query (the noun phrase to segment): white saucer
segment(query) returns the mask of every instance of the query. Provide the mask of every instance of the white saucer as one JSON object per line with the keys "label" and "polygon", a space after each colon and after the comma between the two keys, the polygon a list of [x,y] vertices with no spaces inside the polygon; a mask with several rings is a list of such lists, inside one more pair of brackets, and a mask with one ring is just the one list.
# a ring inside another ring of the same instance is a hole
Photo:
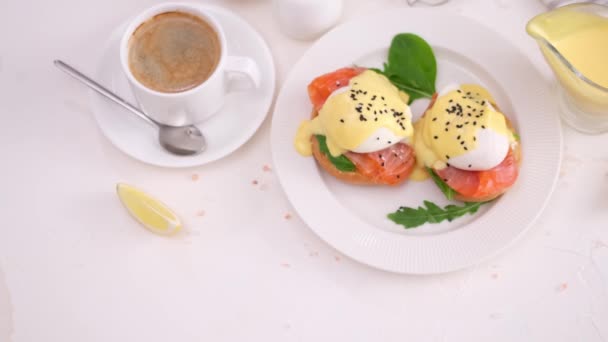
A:
{"label": "white saucer", "polygon": [[[208,145],[206,151],[196,156],[176,156],[164,150],[158,143],[156,129],[119,106],[95,93],[91,94],[94,115],[104,135],[119,149],[134,158],[149,164],[166,167],[190,167],[208,163],[228,155],[246,142],[256,131],[265,119],[271,105],[275,88],[275,73],[273,59],[269,49],[262,37],[245,21],[229,11],[214,6],[201,6],[215,17],[224,28],[228,44],[228,54],[252,57],[257,62],[262,76],[260,87],[256,89],[231,93],[227,97],[223,108],[211,118],[197,125],[204,134]],[[133,104],[137,104],[127,80],[122,71],[119,56],[119,41],[126,25],[122,25],[111,36],[99,62],[95,78],[101,84]]]}

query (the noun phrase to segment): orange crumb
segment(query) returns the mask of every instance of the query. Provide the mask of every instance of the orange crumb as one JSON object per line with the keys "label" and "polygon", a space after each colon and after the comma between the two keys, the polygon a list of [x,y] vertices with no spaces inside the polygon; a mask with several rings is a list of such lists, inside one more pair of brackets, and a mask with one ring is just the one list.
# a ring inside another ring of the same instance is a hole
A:
{"label": "orange crumb", "polygon": [[286,213],[284,216],[284,217],[286,220],[290,220],[292,217],[293,216],[289,213]]}
{"label": "orange crumb", "polygon": [[191,177],[192,181],[198,181],[200,177],[199,176],[199,175],[195,173],[194,175],[193,173]]}
{"label": "orange crumb", "polygon": [[259,182],[257,180],[253,180],[252,183],[254,185],[258,185]]}
{"label": "orange crumb", "polygon": [[568,287],[568,283],[563,283],[559,285],[556,290],[559,292],[561,292],[565,291]]}
{"label": "orange crumb", "polygon": [[264,172],[269,172],[273,169],[268,165],[263,165],[263,168],[262,168]]}

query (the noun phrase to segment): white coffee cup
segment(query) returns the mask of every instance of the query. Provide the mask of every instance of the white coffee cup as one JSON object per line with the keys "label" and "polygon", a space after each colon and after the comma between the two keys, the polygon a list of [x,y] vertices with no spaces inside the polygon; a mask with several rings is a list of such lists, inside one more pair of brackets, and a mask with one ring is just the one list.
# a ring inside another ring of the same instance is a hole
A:
{"label": "white coffee cup", "polygon": [[[225,34],[221,27],[211,14],[194,4],[178,3],[163,3],[145,10],[130,23],[123,35],[120,45],[120,53],[121,65],[142,110],[156,121],[171,126],[181,126],[198,123],[217,113],[222,107],[225,97],[229,92],[246,88],[259,87],[260,81],[260,73],[257,65],[250,57],[236,56],[228,56],[227,51],[227,44]],[[188,13],[199,17],[211,26],[218,35],[220,46],[220,56],[219,61],[214,71],[205,81],[193,88],[178,93],[165,93],[148,88],[135,78],[129,67],[129,42],[136,29],[142,24],[158,14],[175,11]],[[238,84],[244,79],[248,80],[248,87]]]}

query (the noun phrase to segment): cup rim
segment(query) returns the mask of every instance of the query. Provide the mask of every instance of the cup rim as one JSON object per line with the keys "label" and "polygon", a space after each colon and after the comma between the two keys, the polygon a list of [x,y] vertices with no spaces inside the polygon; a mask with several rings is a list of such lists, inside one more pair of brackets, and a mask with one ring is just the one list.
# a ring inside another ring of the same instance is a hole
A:
{"label": "cup rim", "polygon": [[[196,92],[205,87],[213,80],[218,77],[227,55],[226,47],[227,47],[225,36],[221,27],[215,18],[200,7],[194,4],[177,2],[170,2],[156,5],[148,8],[138,14],[131,20],[123,34],[120,43],[120,52],[121,66],[130,83],[141,90],[160,97],[173,98],[185,96]],[[134,76],[129,67],[128,59],[129,55],[129,41],[136,29],[146,21],[155,16],[164,13],[173,11],[182,12],[198,16],[210,25],[218,36],[220,47],[220,55],[219,60],[215,68],[209,77],[201,83],[194,87],[184,91],[172,93],[163,92],[149,88],[143,84]]]}

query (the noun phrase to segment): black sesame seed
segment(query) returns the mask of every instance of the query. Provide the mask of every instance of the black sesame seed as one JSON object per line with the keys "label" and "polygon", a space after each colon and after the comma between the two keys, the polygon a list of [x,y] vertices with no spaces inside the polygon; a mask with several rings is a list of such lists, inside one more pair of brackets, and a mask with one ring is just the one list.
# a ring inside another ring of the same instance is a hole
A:
{"label": "black sesame seed", "polygon": [[374,120],[374,121],[378,121],[378,120],[377,116]]}
{"label": "black sesame seed", "polygon": [[434,136],[434,139],[438,139],[438,136]]}
{"label": "black sesame seed", "polygon": [[460,140],[461,139],[461,135],[458,135],[457,138],[457,140]]}
{"label": "black sesame seed", "polygon": [[482,129],[486,129],[485,125],[481,125]]}
{"label": "black sesame seed", "polygon": [[378,138],[377,136],[376,140],[380,140],[379,136]]}
{"label": "black sesame seed", "polygon": [[473,166],[470,164],[467,166],[470,168]]}
{"label": "black sesame seed", "polygon": [[468,150],[468,149],[465,145],[464,150]]}
{"label": "black sesame seed", "polygon": [[475,121],[473,121],[473,125],[476,126],[477,124],[477,122]]}
{"label": "black sesame seed", "polygon": [[465,141],[464,140],[459,143],[462,145],[464,145]]}
{"label": "black sesame seed", "polygon": [[367,121],[367,119],[362,115],[361,114],[359,118],[360,120],[361,121]]}
{"label": "black sesame seed", "polygon": [[459,88],[457,91],[458,93],[462,93],[462,92]]}
{"label": "black sesame seed", "polygon": [[375,95],[373,95],[371,99],[373,102],[375,100],[377,96]]}
{"label": "black sesame seed", "polygon": [[340,119],[340,122],[344,123],[344,120],[342,119]]}
{"label": "black sesame seed", "polygon": [[474,135],[473,140],[476,141],[476,137]]}
{"label": "black sesame seed", "polygon": [[448,122],[447,120],[445,124],[446,126],[450,124],[449,120]]}
{"label": "black sesame seed", "polygon": [[449,155],[447,155],[445,156],[448,161],[450,159]]}
{"label": "black sesame seed", "polygon": [[380,97],[382,98],[380,99],[385,100],[385,97],[383,96]]}
{"label": "black sesame seed", "polygon": [[438,119],[436,117],[432,119],[432,121],[436,121]]}
{"label": "black sesame seed", "polygon": [[448,128],[445,128],[445,132],[448,132],[449,131]]}
{"label": "black sesame seed", "polygon": [[452,103],[454,101],[451,99],[447,102]]}
{"label": "black sesame seed", "polygon": [[391,144],[391,141],[387,141],[388,144]]}

